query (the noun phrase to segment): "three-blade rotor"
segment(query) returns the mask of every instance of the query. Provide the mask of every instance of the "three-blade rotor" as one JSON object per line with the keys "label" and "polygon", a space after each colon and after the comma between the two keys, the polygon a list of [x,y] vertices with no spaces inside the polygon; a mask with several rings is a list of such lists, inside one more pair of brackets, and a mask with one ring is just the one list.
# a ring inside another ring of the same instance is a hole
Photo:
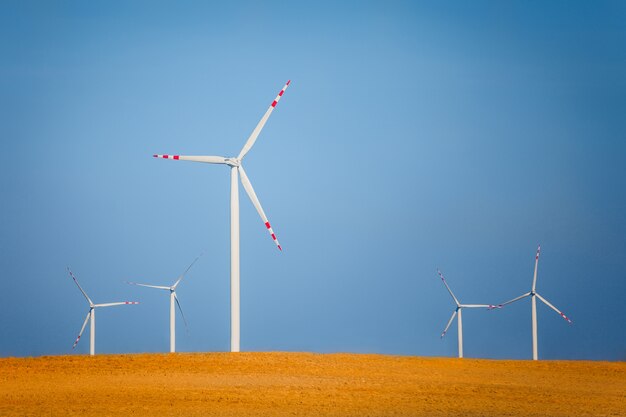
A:
{"label": "three-blade rotor", "polygon": [[536,297],[546,305],[557,313],[565,320],[571,324],[573,322],[567,316],[539,294],[536,290],[537,276],[538,266],[538,262],[540,254],[541,246],[539,245],[537,249],[535,261],[533,279],[532,284],[531,291],[523,294],[519,296],[493,307],[500,308],[520,300],[526,297]]}
{"label": "three-blade rotor", "polygon": [[80,285],[74,274],[72,272],[68,266],[67,268],[68,272],[71,277],[77,286],[88,302],[90,307],[89,311],[84,321],[78,336],[73,344],[72,349],[74,349],[78,343],[82,335],[89,320],[91,319],[93,310],[96,308],[108,307],[122,305],[136,305],[140,303],[136,301],[127,301],[106,303],[94,304],[92,301]]}
{"label": "three-blade rotor", "polygon": [[173,295],[176,304],[180,312],[184,322],[186,329],[187,327],[187,322],[178,298],[176,292],[178,286],[189,271],[192,267],[203,255],[203,253],[194,259],[194,260],[177,279],[171,286],[164,286],[148,284],[138,283],[134,282],[126,281],[126,283],[133,285],[144,287],[157,289],[170,291]]}
{"label": "three-blade rotor", "polygon": [[278,249],[282,251],[282,248],[278,241],[274,232],[248,177],[242,165],[242,160],[254,145],[258,137],[277,104],[290,84],[290,79],[280,91],[263,116],[245,143],[239,154],[236,158],[229,158],[221,156],[196,156],[180,155],[154,154],[153,157],[157,158],[179,160],[217,164],[222,164],[237,168],[242,185],[249,197]]}
{"label": "three-blade rotor", "polygon": [[459,311],[464,308],[486,308],[488,309],[494,306],[490,305],[484,304],[461,304],[452,291],[447,282],[441,271],[437,268],[437,272],[443,283],[456,304],[456,308],[452,314],[444,330],[441,335],[441,338],[443,338],[447,332],[454,319]]}

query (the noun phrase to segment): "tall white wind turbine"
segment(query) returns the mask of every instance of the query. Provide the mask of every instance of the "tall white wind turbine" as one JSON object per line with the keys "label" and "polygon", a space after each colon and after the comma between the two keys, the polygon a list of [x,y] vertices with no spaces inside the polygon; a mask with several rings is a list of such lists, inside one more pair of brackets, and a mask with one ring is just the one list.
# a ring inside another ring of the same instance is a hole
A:
{"label": "tall white wind turbine", "polygon": [[499,305],[496,307],[502,307],[527,297],[531,297],[532,315],[532,333],[533,355],[533,360],[538,360],[537,323],[536,298],[538,298],[545,304],[556,312],[571,325],[572,321],[568,317],[538,293],[536,291],[538,262],[541,247],[539,245],[537,249],[534,270],[533,282],[532,284],[531,291]]}
{"label": "tall white wind turbine", "polygon": [[192,161],[213,164],[221,164],[229,166],[231,171],[231,194],[230,198],[231,236],[231,352],[240,352],[240,261],[239,238],[239,201],[238,178],[241,177],[241,183],[256,209],[279,250],[282,249],[266,216],[242,165],[243,158],[251,149],[275,107],[289,85],[290,79],[278,94],[249,137],[237,157],[209,156],[193,156],[158,154],[152,155],[157,158]]}
{"label": "tall white wind turbine", "polygon": [[74,343],[72,349],[74,349],[78,343],[89,320],[91,320],[90,325],[90,355],[95,355],[95,308],[123,305],[134,305],[139,304],[139,302],[131,301],[117,302],[98,304],[94,304],[79,284],[76,278],[68,266],[67,269],[70,275],[89,304],[90,309],[84,321],[79,334]]}
{"label": "tall white wind turbine", "polygon": [[492,305],[474,304],[461,304],[455,296],[446,281],[443,275],[438,268],[437,272],[443,283],[456,304],[456,308],[452,314],[444,330],[441,335],[442,339],[445,335],[456,315],[457,316],[458,330],[458,357],[463,359],[463,342],[462,319],[462,309],[467,308],[486,308],[488,309],[496,307]]}
{"label": "tall white wind turbine", "polygon": [[179,301],[176,292],[177,287],[190,269],[200,257],[197,257],[177,279],[171,286],[162,286],[130,282],[127,281],[128,284],[150,288],[170,291],[170,352],[175,352],[176,335],[175,328],[175,304],[177,305],[186,327],[187,325],[186,320]]}

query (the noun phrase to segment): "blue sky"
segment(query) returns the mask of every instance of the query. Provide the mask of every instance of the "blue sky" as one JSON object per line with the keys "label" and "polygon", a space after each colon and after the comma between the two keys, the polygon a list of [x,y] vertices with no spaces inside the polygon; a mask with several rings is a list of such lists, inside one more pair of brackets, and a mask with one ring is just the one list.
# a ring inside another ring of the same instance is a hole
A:
{"label": "blue sky", "polygon": [[[440,267],[456,295],[465,303],[498,303],[530,290],[536,244],[543,244],[537,290],[575,321],[571,326],[543,305],[539,305],[539,355],[547,359],[626,359],[625,314],[621,305],[626,291],[626,144],[626,7],[623,2],[358,2],[270,3],[138,2],[4,2],[0,7],[0,136],[5,157],[0,169],[0,260],[2,286],[0,356],[68,354],[88,308],[64,269],[69,265],[93,301],[140,300],[142,305],[102,310],[98,316],[97,351],[103,353],[167,351],[168,300],[166,294],[128,286],[124,280],[169,284],[202,252],[206,253],[177,290],[190,327],[187,335],[180,325],[176,344],[179,351],[225,351],[229,349],[229,173],[226,167],[153,159],[153,153],[235,156],[277,92],[289,78],[293,81],[246,160],[247,172],[285,251],[277,251],[247,196],[241,189],[242,350],[340,351],[437,356],[456,356],[456,329],[438,338],[454,306],[435,272]],[[465,356],[491,358],[531,358],[530,301],[526,300],[499,311],[468,311],[464,316]],[[82,339],[75,352],[88,353],[88,340]]]}

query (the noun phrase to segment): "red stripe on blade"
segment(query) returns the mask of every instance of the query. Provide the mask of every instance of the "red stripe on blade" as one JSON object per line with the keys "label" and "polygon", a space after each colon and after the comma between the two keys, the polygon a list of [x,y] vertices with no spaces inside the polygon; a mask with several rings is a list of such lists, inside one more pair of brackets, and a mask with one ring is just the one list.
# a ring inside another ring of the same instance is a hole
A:
{"label": "red stripe on blade", "polygon": [[178,160],[179,160],[179,155],[175,155],[174,154],[173,159]]}
{"label": "red stripe on blade", "polygon": [[275,107],[277,103],[277,102],[275,99],[271,105],[271,107]]}

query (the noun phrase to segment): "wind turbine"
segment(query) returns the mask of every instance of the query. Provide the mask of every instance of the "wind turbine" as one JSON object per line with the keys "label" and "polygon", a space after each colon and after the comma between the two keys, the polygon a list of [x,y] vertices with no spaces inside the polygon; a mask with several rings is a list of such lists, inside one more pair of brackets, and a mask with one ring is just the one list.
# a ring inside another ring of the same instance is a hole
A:
{"label": "wind turbine", "polygon": [[120,305],[135,305],[140,303],[133,301],[116,302],[100,304],[94,304],[79,284],[76,278],[68,266],[67,268],[68,272],[89,304],[90,308],[88,313],[82,326],[80,332],[73,345],[72,349],[74,349],[78,343],[89,320],[91,320],[90,327],[90,355],[95,355],[95,308],[108,307]]}
{"label": "wind turbine", "polygon": [[440,337],[443,338],[455,317],[458,315],[457,321],[458,325],[458,357],[463,359],[463,343],[462,320],[462,308],[496,308],[492,305],[474,304],[461,304],[455,296],[446,281],[443,275],[439,269],[437,271],[440,278],[456,304],[456,308],[453,313]]}
{"label": "wind turbine", "polygon": [[289,85],[290,79],[278,94],[247,140],[237,157],[209,156],[191,156],[158,154],[152,155],[157,158],[181,160],[214,164],[221,164],[229,166],[231,171],[231,194],[230,198],[231,236],[231,352],[240,352],[240,265],[239,230],[239,201],[238,178],[241,177],[241,183],[269,232],[278,249],[282,249],[265,214],[242,165],[243,158],[251,149],[275,107]]}
{"label": "wind turbine", "polygon": [[502,307],[527,297],[531,296],[532,314],[532,333],[533,355],[533,360],[538,360],[537,328],[536,298],[538,298],[545,304],[556,312],[564,319],[571,324],[572,322],[568,317],[538,293],[536,291],[538,261],[541,247],[539,245],[537,249],[535,263],[533,281],[531,291],[497,306],[498,307]]}
{"label": "wind turbine", "polygon": [[176,293],[176,289],[186,274],[199,258],[198,256],[171,286],[162,286],[130,282],[127,281],[128,284],[139,286],[164,290],[168,290],[170,293],[170,351],[171,353],[175,352],[175,304],[177,305],[186,327],[187,323]]}

